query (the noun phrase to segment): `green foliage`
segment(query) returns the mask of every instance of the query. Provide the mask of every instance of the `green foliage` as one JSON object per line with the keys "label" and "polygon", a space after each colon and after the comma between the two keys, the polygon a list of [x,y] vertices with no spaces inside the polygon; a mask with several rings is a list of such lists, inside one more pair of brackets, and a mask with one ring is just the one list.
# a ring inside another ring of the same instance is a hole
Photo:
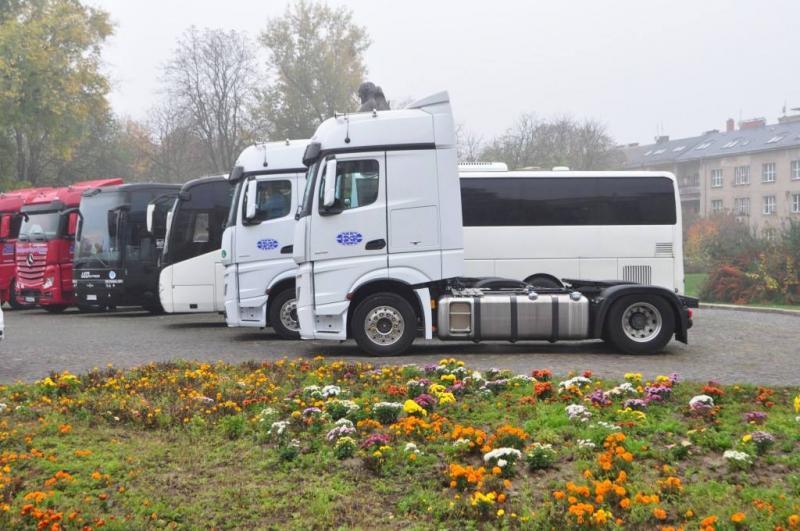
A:
{"label": "green foliage", "polygon": [[59,165],[74,159],[76,149],[89,134],[88,124],[95,120],[101,120],[108,112],[107,94],[109,89],[109,82],[101,72],[100,49],[106,38],[112,34],[112,27],[107,12],[82,4],[79,0],[32,0],[25,2],[5,2],[9,9],[13,9],[13,16],[5,16],[0,23],[0,131],[13,143],[16,179],[37,185],[45,178],[57,181]]}
{"label": "green foliage", "polygon": [[220,428],[225,437],[231,440],[235,440],[241,437],[244,432],[246,425],[246,418],[242,415],[235,415],[231,416],[225,417],[220,421]]}
{"label": "green foliage", "polygon": [[352,12],[346,7],[333,7],[314,1],[300,0],[288,7],[283,16],[270,21],[258,40],[269,52],[268,64],[274,77],[272,85],[261,95],[261,113],[269,122],[270,138],[309,138],[322,121],[332,116],[335,111],[351,111],[357,108],[357,88],[364,79],[366,72],[363,55],[371,43],[366,30],[352,21]]}

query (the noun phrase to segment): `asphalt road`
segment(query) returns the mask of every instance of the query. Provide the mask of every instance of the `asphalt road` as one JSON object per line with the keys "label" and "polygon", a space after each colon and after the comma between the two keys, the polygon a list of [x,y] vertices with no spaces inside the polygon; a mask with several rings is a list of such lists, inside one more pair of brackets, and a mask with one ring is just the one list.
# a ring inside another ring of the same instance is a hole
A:
{"label": "asphalt road", "polygon": [[6,339],[0,343],[0,383],[40,379],[53,370],[84,371],[109,364],[125,367],[156,361],[179,359],[238,362],[249,360],[272,360],[286,356],[291,357],[323,355],[338,359],[374,361],[378,363],[435,363],[443,356],[458,357],[474,368],[500,367],[528,375],[533,368],[549,368],[558,373],[588,369],[601,376],[621,377],[624,372],[641,372],[647,376],[677,372],[685,379],[702,381],[712,379],[725,383],[800,384],[800,316],[707,309],[695,310],[695,326],[690,332],[690,345],[671,342],[664,353],[650,356],[623,355],[599,341],[575,343],[522,342],[515,344],[493,342],[477,344],[460,342],[418,341],[408,355],[391,358],[371,358],[361,353],[352,341],[342,343],[281,341],[270,330],[226,328],[223,317],[215,314],[153,315],[137,311],[82,315],[73,309],[56,316],[40,310],[5,311]]}

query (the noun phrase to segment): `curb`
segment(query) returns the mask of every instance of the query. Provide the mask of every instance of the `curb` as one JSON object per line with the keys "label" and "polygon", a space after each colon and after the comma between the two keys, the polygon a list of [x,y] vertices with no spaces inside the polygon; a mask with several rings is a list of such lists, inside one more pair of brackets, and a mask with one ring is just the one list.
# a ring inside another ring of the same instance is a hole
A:
{"label": "curb", "polygon": [[708,303],[700,303],[699,308],[702,309],[715,309],[732,311],[747,312],[766,313],[788,315],[800,317],[800,310],[795,310],[776,308],[739,305],[730,304]]}

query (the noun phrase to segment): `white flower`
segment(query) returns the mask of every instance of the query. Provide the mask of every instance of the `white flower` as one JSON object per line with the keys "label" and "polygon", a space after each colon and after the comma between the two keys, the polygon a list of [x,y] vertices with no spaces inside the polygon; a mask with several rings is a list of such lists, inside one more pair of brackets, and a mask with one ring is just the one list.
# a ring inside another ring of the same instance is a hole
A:
{"label": "white flower", "polygon": [[277,421],[272,423],[270,429],[268,430],[268,434],[274,436],[281,436],[289,425],[289,421]]}
{"label": "white flower", "polygon": [[342,391],[340,387],[336,385],[327,385],[323,387],[321,392],[323,397],[326,398],[334,396],[338,396]]}
{"label": "white flower", "polygon": [[625,382],[607,391],[608,395],[616,397],[621,396],[633,395],[637,394],[637,392],[633,385],[629,382]]}
{"label": "white flower", "polygon": [[346,418],[340,418],[335,422],[335,426],[341,426],[354,427],[353,422]]}
{"label": "white flower", "polygon": [[453,442],[453,446],[457,448],[465,447],[469,447],[471,441],[465,438],[460,438]]}
{"label": "white flower", "polygon": [[512,382],[525,382],[525,383],[533,381],[533,378],[529,376],[523,374],[514,375],[511,379]]}
{"label": "white flower", "polygon": [[393,402],[379,402],[374,405],[373,409],[402,409],[403,405],[401,403]]}
{"label": "white flower", "polygon": [[692,409],[704,408],[713,407],[714,403],[713,398],[707,395],[698,395],[689,400],[689,407]]}
{"label": "white flower", "polygon": [[316,385],[309,385],[311,386],[306,386],[303,390],[304,395],[305,394],[310,394],[317,391],[320,391],[320,387]]}
{"label": "white flower", "polygon": [[1,414],[6,411],[7,407],[8,408],[7,404],[0,402],[0,414]]}
{"label": "white flower", "polygon": [[559,388],[565,389],[571,387],[579,387],[586,386],[591,384],[591,379],[581,376],[576,376],[574,377],[563,381],[559,383]]}
{"label": "white flower", "polygon": [[593,449],[596,447],[595,443],[588,439],[579,439],[578,438],[577,443],[580,448]]}
{"label": "white flower", "polygon": [[584,406],[579,404],[570,404],[565,409],[567,414],[570,420],[575,420],[581,422],[587,422],[592,417],[592,413]]}
{"label": "white flower", "polygon": [[723,456],[726,460],[746,463],[750,463],[752,460],[749,454],[740,451],[732,450],[726,450],[723,454]]}
{"label": "white flower", "polygon": [[611,431],[618,431],[622,428],[612,423],[605,421],[601,420],[596,423],[596,424],[601,427],[607,429]]}
{"label": "white flower", "polygon": [[[494,460],[499,467],[504,468],[508,463],[508,461],[514,462],[521,457],[521,452],[514,448],[503,447],[492,450],[484,455],[484,461],[488,463]],[[502,460],[502,464],[500,464]]]}
{"label": "white flower", "polygon": [[405,445],[404,450],[406,452],[412,452],[416,454],[419,454],[420,452],[418,448],[415,443],[411,442],[409,442]]}

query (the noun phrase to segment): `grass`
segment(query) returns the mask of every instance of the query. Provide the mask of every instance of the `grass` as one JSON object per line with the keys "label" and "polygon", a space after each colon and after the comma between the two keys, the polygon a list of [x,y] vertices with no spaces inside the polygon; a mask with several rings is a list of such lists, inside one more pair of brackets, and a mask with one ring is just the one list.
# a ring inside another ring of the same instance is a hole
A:
{"label": "grass", "polygon": [[[706,385],[631,374],[627,391],[618,381],[576,380],[564,387],[541,372],[538,381],[495,370],[477,374],[451,359],[424,369],[412,366],[375,368],[370,365],[315,359],[244,365],[181,363],[150,365],[127,371],[109,369],[78,376],[57,374],[36,383],[0,387],[0,529],[51,528],[54,523],[67,529],[220,528],[536,528],[625,527],[649,529],[665,526],[696,528],[716,517],[719,528],[771,529],[800,523],[800,412],[800,388]],[[335,455],[331,431],[341,413],[352,422],[352,455]],[[499,469],[481,459],[487,451],[506,446],[521,449],[520,459]],[[405,405],[396,418],[377,423],[378,401]],[[650,401],[640,413],[623,407],[624,400],[652,396],[656,387],[665,400]],[[762,452],[745,436],[757,430],[769,432],[776,441]],[[700,393],[714,396],[715,407],[692,411],[688,400]],[[416,414],[406,400],[424,390],[430,412]],[[723,458],[724,451],[743,451],[752,464],[737,467]],[[564,407],[582,404],[591,417],[584,421],[570,419]],[[536,470],[525,465],[536,443],[552,445],[541,450]],[[744,422],[744,413],[756,411],[767,414],[759,425]],[[471,482],[457,474],[462,467],[483,468]]]}

